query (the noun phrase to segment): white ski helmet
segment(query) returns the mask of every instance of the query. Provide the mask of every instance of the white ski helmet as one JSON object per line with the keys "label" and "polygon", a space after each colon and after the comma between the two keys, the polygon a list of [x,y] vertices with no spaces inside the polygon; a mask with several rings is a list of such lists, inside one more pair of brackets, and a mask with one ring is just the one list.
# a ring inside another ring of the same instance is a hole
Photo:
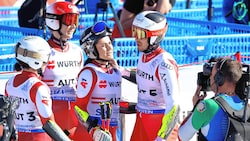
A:
{"label": "white ski helmet", "polygon": [[73,3],[64,1],[58,1],[60,2],[56,2],[48,6],[46,10],[46,25],[47,25],[49,29],[56,31],[56,30],[60,30],[62,24],[70,25],[73,23],[75,23],[77,27],[78,26],[79,14],[79,9]]}
{"label": "white ski helmet", "polygon": [[32,68],[36,70],[40,68],[41,68],[43,63],[47,63],[50,55],[51,51],[50,47],[46,40],[39,36],[25,36],[18,41],[15,47],[15,51],[16,59],[28,65]]}
{"label": "white ski helmet", "polygon": [[98,40],[106,36],[112,37],[111,36],[111,30],[108,26],[104,21],[100,21],[96,23],[92,26],[87,28],[82,34],[80,40],[80,44],[87,56],[91,59],[99,59],[99,54],[97,50],[95,45]]}
{"label": "white ski helmet", "polygon": [[140,38],[148,38],[149,40],[149,45],[154,45],[159,44],[162,39],[164,38],[167,28],[167,21],[166,16],[157,11],[144,11],[138,14],[137,14],[133,21],[132,28],[133,37]]}

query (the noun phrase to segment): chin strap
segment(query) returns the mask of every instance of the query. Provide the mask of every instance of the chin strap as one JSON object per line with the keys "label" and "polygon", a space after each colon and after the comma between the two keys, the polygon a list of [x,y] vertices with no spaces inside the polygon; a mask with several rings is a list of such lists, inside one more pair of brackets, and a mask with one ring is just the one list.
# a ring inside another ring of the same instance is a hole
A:
{"label": "chin strap", "polygon": [[60,36],[59,42],[60,42],[61,49],[64,50],[64,43],[62,39],[62,32],[59,30],[58,32]]}
{"label": "chin strap", "polygon": [[142,52],[147,53],[149,53],[155,50],[156,50],[159,45],[159,43],[151,45],[150,44],[150,37],[148,42],[149,44],[148,48],[144,51]]}
{"label": "chin strap", "polygon": [[37,68],[37,72],[42,78],[44,76],[41,68],[39,68],[38,70]]}

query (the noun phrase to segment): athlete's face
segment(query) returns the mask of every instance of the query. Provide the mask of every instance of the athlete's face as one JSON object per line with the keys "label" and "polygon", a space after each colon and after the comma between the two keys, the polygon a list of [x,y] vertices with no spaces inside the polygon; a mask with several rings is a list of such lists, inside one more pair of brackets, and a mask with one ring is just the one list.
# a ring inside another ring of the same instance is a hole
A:
{"label": "athlete's face", "polygon": [[146,38],[143,39],[139,39],[135,38],[138,50],[142,52],[146,50],[148,48],[149,44],[148,43],[148,39]]}
{"label": "athlete's face", "polygon": [[109,37],[107,36],[104,37],[98,40],[97,44],[96,42],[96,47],[99,54],[99,56],[100,58],[105,60],[109,60],[113,59],[113,46],[111,41]]}
{"label": "athlete's face", "polygon": [[72,38],[76,29],[76,25],[75,24],[67,25],[69,26],[62,24],[61,30],[62,34],[62,38],[64,39],[68,39],[67,40]]}
{"label": "athlete's face", "polygon": [[58,39],[60,39],[60,35],[63,41],[66,41],[72,38],[77,27],[75,24],[68,25],[68,26],[64,24],[62,24],[60,31],[62,34],[61,36],[59,33],[59,31],[52,31],[52,33],[54,36],[55,37]]}

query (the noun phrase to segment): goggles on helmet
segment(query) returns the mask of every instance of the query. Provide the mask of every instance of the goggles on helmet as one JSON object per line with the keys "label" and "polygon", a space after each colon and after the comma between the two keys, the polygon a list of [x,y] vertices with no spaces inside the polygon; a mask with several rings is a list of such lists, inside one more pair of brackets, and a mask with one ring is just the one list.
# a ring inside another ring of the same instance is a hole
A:
{"label": "goggles on helmet", "polygon": [[92,26],[87,29],[86,32],[85,31],[81,38],[80,43],[81,44],[87,41],[89,37],[90,38],[93,38],[90,40],[93,40],[93,42],[97,39],[102,37],[107,36],[110,34],[111,34],[111,32],[109,28],[106,23],[101,21],[102,22],[98,22],[96,23]]}
{"label": "goggles on helmet", "polygon": [[106,32],[106,28],[108,27],[106,23],[104,22],[98,22],[92,27],[91,31],[92,29],[92,31],[95,35],[99,35],[105,32]]}
{"label": "goggles on helmet", "polygon": [[22,48],[17,45],[16,48],[16,53],[23,56],[23,57],[27,57],[42,61],[44,64],[47,64],[48,60],[49,62],[50,54],[41,54],[37,52],[32,51],[25,49]]}
{"label": "goggles on helmet", "polygon": [[77,26],[78,26],[78,19],[79,15],[78,14],[70,13],[65,13],[67,14],[63,14],[61,19],[62,23],[63,24],[68,26],[74,24]]}
{"label": "goggles on helmet", "polygon": [[163,29],[151,31],[147,30],[134,26],[132,26],[132,37],[135,37],[137,39],[144,39],[154,36],[159,36],[163,35],[164,31],[165,33],[166,27]]}

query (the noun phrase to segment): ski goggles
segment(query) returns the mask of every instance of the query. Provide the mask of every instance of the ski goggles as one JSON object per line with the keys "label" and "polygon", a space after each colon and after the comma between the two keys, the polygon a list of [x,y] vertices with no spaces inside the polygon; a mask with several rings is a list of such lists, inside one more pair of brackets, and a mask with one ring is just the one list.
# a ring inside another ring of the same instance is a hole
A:
{"label": "ski goggles", "polygon": [[165,33],[166,27],[163,29],[151,31],[147,30],[134,26],[132,26],[132,37],[135,37],[137,39],[144,39],[154,36],[159,36],[163,35],[164,31]]}
{"label": "ski goggles", "polygon": [[68,13],[63,15],[61,21],[63,22],[61,23],[68,26],[74,24],[77,26],[78,26],[78,21],[79,15],[77,14],[72,13]]}
{"label": "ski goggles", "polygon": [[105,32],[106,32],[107,28],[108,30],[107,26],[108,27],[106,23],[101,21],[101,22],[94,23],[96,24],[92,27],[92,31],[95,35],[99,35]]}

